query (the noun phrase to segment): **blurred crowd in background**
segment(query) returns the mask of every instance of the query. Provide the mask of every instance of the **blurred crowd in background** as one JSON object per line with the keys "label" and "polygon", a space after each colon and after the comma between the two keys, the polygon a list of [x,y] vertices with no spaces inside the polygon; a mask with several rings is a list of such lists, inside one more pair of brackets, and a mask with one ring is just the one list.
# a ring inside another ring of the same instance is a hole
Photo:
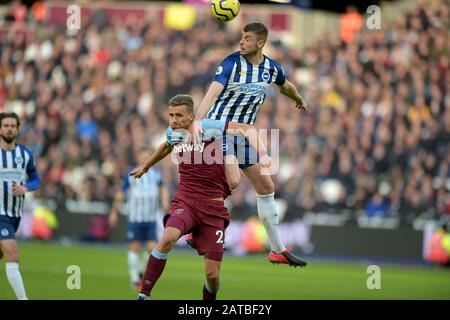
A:
{"label": "blurred crowd in background", "polygon": [[[450,213],[450,6],[449,0],[439,0],[432,6],[420,3],[392,22],[385,22],[381,30],[369,30],[363,27],[350,38],[342,39],[338,34],[327,34],[302,49],[288,47],[274,37],[269,38],[265,53],[281,63],[288,77],[297,87],[309,106],[307,114],[296,110],[292,101],[281,95],[276,86],[271,88],[257,118],[256,127],[280,129],[280,169],[275,178],[277,197],[284,200],[287,209],[284,220],[300,219],[305,212],[351,212],[357,215],[396,217],[407,223],[420,216],[435,218]],[[128,168],[135,165],[135,154],[143,147],[154,148],[165,139],[167,100],[177,93],[190,93],[198,106],[221,60],[238,48],[240,33],[226,30],[224,25],[207,18],[200,19],[190,31],[173,31],[153,21],[116,18],[110,21],[98,10],[80,31],[72,33],[59,26],[37,27],[31,42],[19,34],[0,38],[0,109],[16,110],[24,120],[18,140],[33,150],[43,184],[36,197],[51,198],[61,202],[67,199],[105,201],[110,203]],[[244,176],[241,184],[231,197],[233,218],[243,218],[256,213],[256,194]],[[177,187],[177,167],[168,159],[161,163],[165,181],[174,193]],[[16,1],[11,6],[10,15],[21,8]],[[23,13],[36,20],[34,11]]]}

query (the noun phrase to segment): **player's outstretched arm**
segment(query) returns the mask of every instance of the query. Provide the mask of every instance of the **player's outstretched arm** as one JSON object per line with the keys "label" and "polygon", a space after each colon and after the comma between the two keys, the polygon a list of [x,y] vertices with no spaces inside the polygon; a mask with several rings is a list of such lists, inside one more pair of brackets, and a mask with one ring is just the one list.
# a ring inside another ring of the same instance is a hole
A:
{"label": "player's outstretched arm", "polygon": [[217,81],[213,81],[210,86],[205,96],[199,106],[197,111],[195,115],[195,120],[200,121],[206,114],[210,109],[212,105],[222,91],[224,87],[224,85]]}
{"label": "player's outstretched arm", "polygon": [[287,79],[280,87],[280,92],[291,99],[296,103],[296,108],[304,111],[308,111],[307,108],[306,103],[299,93],[295,86],[289,81]]}
{"label": "player's outstretched arm", "polygon": [[131,172],[130,175],[131,176],[138,179],[144,174],[154,165],[166,157],[172,150],[174,145],[170,145],[167,141],[162,143],[150,157],[146,162],[137,169]]}

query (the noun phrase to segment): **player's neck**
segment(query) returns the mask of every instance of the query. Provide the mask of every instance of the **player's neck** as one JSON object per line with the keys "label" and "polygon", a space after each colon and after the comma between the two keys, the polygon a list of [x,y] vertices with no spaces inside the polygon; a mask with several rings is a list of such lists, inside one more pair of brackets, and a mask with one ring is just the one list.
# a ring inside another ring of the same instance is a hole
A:
{"label": "player's neck", "polygon": [[13,141],[10,143],[9,143],[4,140],[2,138],[0,143],[1,149],[6,150],[12,150],[14,149],[16,145],[15,141]]}
{"label": "player's neck", "polygon": [[258,65],[262,63],[264,59],[264,56],[261,51],[258,51],[258,52],[252,55],[247,55],[244,57],[248,60],[247,61],[254,65]]}

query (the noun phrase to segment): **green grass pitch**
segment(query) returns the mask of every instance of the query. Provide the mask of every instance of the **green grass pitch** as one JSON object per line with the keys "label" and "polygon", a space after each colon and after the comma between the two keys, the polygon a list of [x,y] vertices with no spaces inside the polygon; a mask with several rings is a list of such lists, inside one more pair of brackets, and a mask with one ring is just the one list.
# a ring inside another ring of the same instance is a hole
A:
{"label": "green grass pitch", "polygon": [[[381,290],[368,290],[366,284],[368,277],[366,263],[346,263],[311,260],[306,268],[291,268],[285,265],[273,265],[267,262],[265,255],[238,257],[227,255],[223,259],[221,278],[221,289],[218,296],[220,300],[235,299],[276,299],[292,300],[315,299],[450,299],[450,270],[436,267],[418,267],[381,265]],[[20,267],[29,299],[129,299],[134,300],[138,292],[130,286],[126,258],[128,250],[124,247],[71,245],[67,246],[49,243],[29,242],[19,242],[20,258]],[[152,299],[196,300],[201,298],[204,279],[203,258],[195,255],[193,251],[176,251],[169,254],[169,259],[164,273],[155,287],[152,295]],[[81,288],[70,290],[65,286],[70,275],[66,272],[69,265],[78,265],[81,271]],[[15,298],[6,278],[3,258],[0,264],[0,300]]]}

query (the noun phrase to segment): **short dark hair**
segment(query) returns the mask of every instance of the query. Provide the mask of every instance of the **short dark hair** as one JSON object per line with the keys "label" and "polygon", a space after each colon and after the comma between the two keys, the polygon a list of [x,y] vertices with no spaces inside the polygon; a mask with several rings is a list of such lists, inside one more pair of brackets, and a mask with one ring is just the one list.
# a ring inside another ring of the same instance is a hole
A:
{"label": "short dark hair", "polygon": [[15,119],[17,124],[17,128],[19,128],[21,124],[19,116],[14,112],[1,112],[0,115],[0,126],[1,128],[3,119],[9,118],[13,118]]}
{"label": "short dark hair", "polygon": [[191,113],[195,112],[194,111],[194,104],[193,100],[191,96],[186,94],[178,94],[170,99],[168,104],[170,108],[171,107],[176,106],[185,105],[187,106],[187,110]]}
{"label": "short dark hair", "polygon": [[243,30],[245,32],[254,32],[259,38],[264,40],[265,41],[267,40],[268,36],[268,29],[263,23],[257,22],[246,24]]}

